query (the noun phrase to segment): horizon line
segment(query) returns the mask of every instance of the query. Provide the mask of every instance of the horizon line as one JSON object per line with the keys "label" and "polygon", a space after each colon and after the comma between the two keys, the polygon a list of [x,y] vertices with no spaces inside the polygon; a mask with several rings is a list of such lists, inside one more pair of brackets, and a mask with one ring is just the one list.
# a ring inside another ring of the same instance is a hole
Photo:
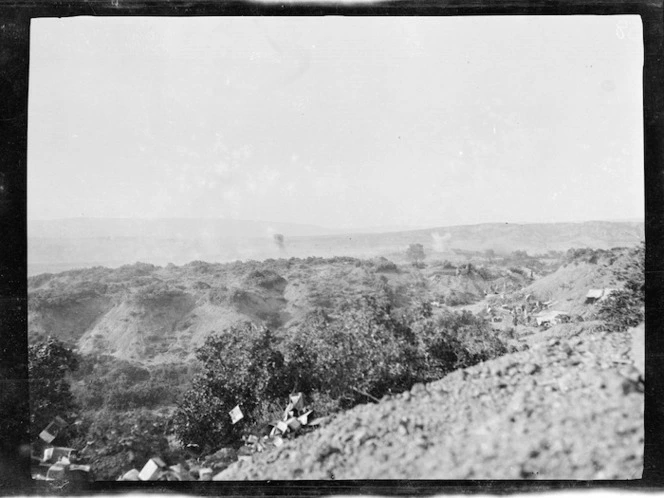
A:
{"label": "horizon line", "polygon": [[26,222],[53,222],[93,220],[98,221],[144,221],[148,222],[165,221],[190,221],[194,220],[205,221],[217,221],[277,224],[283,224],[314,227],[337,232],[341,231],[382,230],[413,231],[440,228],[447,228],[471,226],[511,224],[518,225],[557,224],[578,224],[598,222],[611,223],[645,223],[645,217],[639,218],[632,217],[628,218],[569,220],[541,221],[489,221],[447,224],[411,225],[400,224],[388,225],[380,225],[349,227],[332,227],[320,224],[256,219],[244,219],[213,217],[105,217],[82,216],[78,217],[50,218],[27,218]]}

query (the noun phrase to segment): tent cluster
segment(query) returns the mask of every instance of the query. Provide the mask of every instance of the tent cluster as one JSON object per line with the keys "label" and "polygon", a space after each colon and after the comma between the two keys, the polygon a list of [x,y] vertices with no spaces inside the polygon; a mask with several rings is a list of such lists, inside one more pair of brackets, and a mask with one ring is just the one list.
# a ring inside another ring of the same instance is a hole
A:
{"label": "tent cluster", "polygon": [[571,318],[568,312],[551,310],[540,314],[535,317],[537,325],[541,327],[547,327],[551,325],[562,323],[566,323],[570,322]]}

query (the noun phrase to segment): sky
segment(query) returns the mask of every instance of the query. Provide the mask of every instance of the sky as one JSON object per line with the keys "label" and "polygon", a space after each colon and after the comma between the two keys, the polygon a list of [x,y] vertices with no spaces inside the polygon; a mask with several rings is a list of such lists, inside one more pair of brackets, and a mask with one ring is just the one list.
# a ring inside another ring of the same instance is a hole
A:
{"label": "sky", "polygon": [[427,227],[493,222],[532,222],[643,219],[642,28],[639,16],[329,17],[219,17],[156,18],[88,17],[32,20],[28,128],[28,218],[219,218],[314,224],[332,228],[388,227]]}

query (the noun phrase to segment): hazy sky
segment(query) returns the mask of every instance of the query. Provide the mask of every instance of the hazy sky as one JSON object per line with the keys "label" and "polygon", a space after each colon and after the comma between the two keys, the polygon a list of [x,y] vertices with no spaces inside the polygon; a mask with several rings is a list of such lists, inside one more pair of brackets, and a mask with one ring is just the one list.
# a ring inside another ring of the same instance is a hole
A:
{"label": "hazy sky", "polygon": [[317,224],[337,228],[404,225],[421,227],[486,222],[525,222],[639,218],[643,217],[642,30],[639,16],[549,16],[545,17],[349,18],[340,17],[296,18],[101,18],[37,19],[32,21],[29,109],[28,212],[31,219],[79,217],[216,217]]}

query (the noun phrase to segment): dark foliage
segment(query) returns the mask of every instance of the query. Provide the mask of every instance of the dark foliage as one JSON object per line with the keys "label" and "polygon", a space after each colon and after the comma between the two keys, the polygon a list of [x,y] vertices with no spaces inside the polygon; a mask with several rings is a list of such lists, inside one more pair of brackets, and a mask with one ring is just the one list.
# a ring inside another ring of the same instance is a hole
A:
{"label": "dark foliage", "polygon": [[70,422],[76,415],[78,408],[70,389],[68,377],[70,373],[78,368],[78,356],[61,342],[53,338],[49,337],[46,341],[37,343],[28,347],[29,388],[30,398],[30,434],[33,439],[52,421],[55,416],[59,416]]}
{"label": "dark foliage", "polygon": [[[195,444],[201,447],[213,448],[238,442],[244,426],[256,421],[257,416],[254,412],[265,402],[284,399],[293,387],[288,385],[283,356],[275,347],[275,342],[271,330],[248,323],[242,326],[230,328],[222,334],[211,334],[197,353],[197,359],[202,363],[203,371],[194,378],[192,387],[187,391],[179,404],[175,419],[175,425],[177,436],[183,444]],[[228,413],[238,404],[246,417],[234,426]]]}
{"label": "dark foliage", "polygon": [[425,258],[425,254],[423,245],[418,243],[410,244],[407,250],[406,255],[407,259],[411,261],[416,264],[422,262]]}
{"label": "dark foliage", "polygon": [[311,314],[308,319],[289,335],[285,347],[290,372],[296,379],[299,390],[309,393],[315,390],[337,401],[339,409],[349,407],[364,399],[357,391],[363,391],[377,398],[388,392],[404,390],[417,380],[417,345],[413,332],[401,321],[392,316],[388,305],[368,297],[356,306],[348,306],[334,319],[321,311]]}
{"label": "dark foliage", "polygon": [[333,402],[327,404],[330,411],[347,408],[365,399],[359,390],[378,398],[388,393],[404,391],[415,383],[435,380],[456,368],[463,367],[506,353],[507,347],[492,334],[489,326],[484,320],[467,313],[451,313],[435,319],[429,304],[420,304],[401,314],[394,313],[388,302],[369,298],[359,303],[350,304],[339,314],[333,318],[320,310],[312,314],[295,330],[291,331],[284,345],[290,374],[294,376],[299,390],[321,396]]}
{"label": "dark foliage", "polygon": [[624,283],[624,288],[611,294],[608,299],[600,303],[598,315],[601,319],[605,320],[608,328],[613,331],[620,331],[636,326],[645,320],[645,247],[643,243],[637,247],[629,251],[625,264],[614,270],[616,278]]}
{"label": "dark foliage", "polygon": [[75,382],[72,390],[79,404],[86,409],[109,410],[125,410],[143,408],[154,408],[171,405],[175,403],[192,377],[188,367],[183,364],[171,364],[148,368],[111,357],[82,356],[79,369],[73,376]]}
{"label": "dark foliage", "polygon": [[[388,295],[345,302],[334,316],[318,308],[286,333],[281,344],[277,344],[269,329],[248,324],[230,329],[224,333],[211,335],[196,354],[203,368],[179,404],[175,419],[175,430],[182,444],[196,444],[205,451],[238,443],[243,432],[270,420],[270,414],[277,415],[279,403],[292,391],[302,391],[314,402],[318,416],[352,407],[358,403],[367,401],[367,395],[375,398],[409,389],[415,383],[437,379],[456,368],[468,366],[508,352],[506,346],[493,334],[485,321],[467,312],[434,317],[429,304],[421,304],[401,314],[392,311]],[[246,417],[234,426],[231,422],[229,412],[238,404]]]}
{"label": "dark foliage", "polygon": [[597,264],[599,260],[609,254],[610,251],[602,250],[604,249],[580,248],[571,248],[565,253],[564,260],[564,264],[570,264],[572,263],[577,264],[583,262],[593,264]]}
{"label": "dark foliage", "polygon": [[122,412],[104,410],[86,413],[78,429],[79,437],[74,442],[75,447],[82,448],[81,455],[92,467],[93,474],[97,480],[115,480],[124,472],[134,467],[140,468],[150,457],[157,456],[168,459],[179,455],[172,455],[166,438],[171,426],[169,417],[145,409]]}

